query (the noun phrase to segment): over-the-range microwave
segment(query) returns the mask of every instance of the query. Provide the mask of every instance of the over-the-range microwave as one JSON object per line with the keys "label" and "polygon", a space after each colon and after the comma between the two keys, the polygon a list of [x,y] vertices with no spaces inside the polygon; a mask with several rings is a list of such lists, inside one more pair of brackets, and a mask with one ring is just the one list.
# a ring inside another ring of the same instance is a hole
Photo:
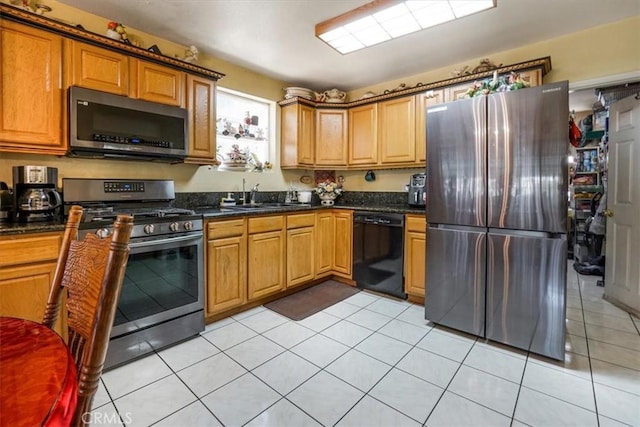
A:
{"label": "over-the-range microwave", "polygon": [[81,157],[149,160],[174,163],[182,162],[188,153],[188,140],[187,109],[145,101],[74,86],[69,89],[69,155]]}

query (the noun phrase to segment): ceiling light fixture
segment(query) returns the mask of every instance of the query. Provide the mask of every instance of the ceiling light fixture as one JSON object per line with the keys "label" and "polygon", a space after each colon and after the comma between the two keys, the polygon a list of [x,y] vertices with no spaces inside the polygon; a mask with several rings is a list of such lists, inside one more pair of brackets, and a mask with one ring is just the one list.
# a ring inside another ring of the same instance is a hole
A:
{"label": "ceiling light fixture", "polygon": [[414,32],[482,11],[496,7],[497,0],[410,0],[406,1],[392,0],[376,0],[360,7],[315,25],[315,35],[340,53],[345,54]]}

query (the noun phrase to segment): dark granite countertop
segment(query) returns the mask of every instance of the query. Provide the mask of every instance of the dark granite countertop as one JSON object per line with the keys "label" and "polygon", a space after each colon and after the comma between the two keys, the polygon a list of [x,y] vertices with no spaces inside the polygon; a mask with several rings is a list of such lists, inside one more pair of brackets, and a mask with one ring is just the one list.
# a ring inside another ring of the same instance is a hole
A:
{"label": "dark granite countertop", "polygon": [[270,206],[266,208],[261,207],[251,208],[199,207],[194,210],[198,213],[201,213],[205,219],[210,219],[232,217],[273,214],[310,210],[331,209],[343,209],[379,212],[425,215],[425,208],[416,208],[405,205],[372,206],[370,205],[336,205],[329,207],[318,205],[303,205],[299,206],[291,205],[286,206]]}
{"label": "dark granite countertop", "polygon": [[57,220],[55,221],[49,221],[26,223],[0,223],[0,236],[14,235],[19,234],[37,233],[48,232],[64,231],[65,227],[65,223],[61,221]]}
{"label": "dark granite countertop", "polygon": [[[231,208],[208,206],[203,206],[194,208],[197,214],[202,214],[204,219],[229,218],[247,216],[286,213],[302,211],[326,209],[344,209],[379,212],[424,215],[426,209],[410,207],[407,205],[388,205],[384,206],[360,205],[355,204],[351,205],[336,205],[329,207],[318,205],[300,205],[274,206],[239,209],[240,208]],[[20,234],[64,231],[65,223],[61,221],[48,221],[46,222],[20,223],[0,223],[0,236],[4,236]]]}

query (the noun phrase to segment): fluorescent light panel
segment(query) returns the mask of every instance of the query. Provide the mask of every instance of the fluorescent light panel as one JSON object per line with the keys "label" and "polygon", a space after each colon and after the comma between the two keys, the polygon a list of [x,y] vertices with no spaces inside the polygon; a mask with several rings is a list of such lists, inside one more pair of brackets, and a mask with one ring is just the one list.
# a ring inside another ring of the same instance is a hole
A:
{"label": "fluorescent light panel", "polygon": [[403,1],[377,0],[354,10],[316,25],[316,36],[321,39],[339,52],[345,54],[414,32],[485,10],[496,7],[496,0],[415,0]]}

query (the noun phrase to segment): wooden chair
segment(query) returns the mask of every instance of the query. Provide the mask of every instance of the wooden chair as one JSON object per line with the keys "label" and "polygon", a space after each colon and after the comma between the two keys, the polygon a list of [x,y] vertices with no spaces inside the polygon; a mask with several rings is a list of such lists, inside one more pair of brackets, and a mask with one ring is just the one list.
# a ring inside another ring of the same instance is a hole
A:
{"label": "wooden chair", "polygon": [[102,372],[117,304],[120,294],[129,252],[128,244],[133,224],[133,217],[119,214],[114,224],[112,233],[109,237],[102,239],[93,234],[89,234],[81,241],[77,240],[79,222],[83,212],[81,207],[73,206],[70,210],[56,269],[43,321],[46,326],[53,328],[57,316],[60,311],[65,289],[67,294],[65,307],[67,318],[68,346],[76,362],[78,381],[78,396],[77,405],[72,424],[77,426],[86,425],[90,417],[82,415],[90,411],[93,397],[98,387],[98,383]]}

